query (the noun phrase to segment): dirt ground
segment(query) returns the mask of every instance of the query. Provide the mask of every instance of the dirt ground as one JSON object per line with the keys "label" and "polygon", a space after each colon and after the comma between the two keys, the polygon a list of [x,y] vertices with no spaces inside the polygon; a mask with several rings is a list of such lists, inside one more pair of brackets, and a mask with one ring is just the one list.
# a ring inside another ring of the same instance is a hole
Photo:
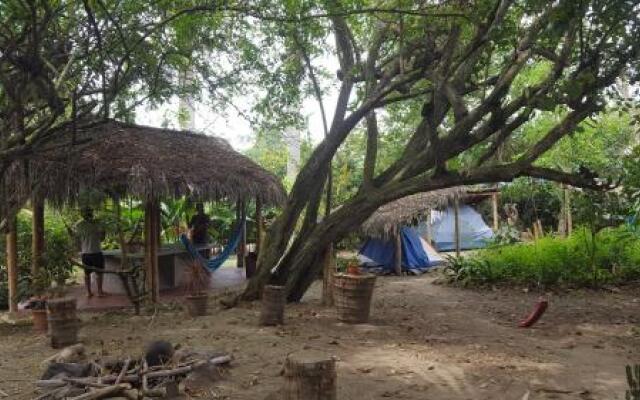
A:
{"label": "dirt ground", "polygon": [[[640,292],[636,286],[614,291],[576,291],[548,294],[551,306],[540,322],[532,329],[516,328],[517,321],[529,312],[539,295],[513,289],[473,291],[434,284],[435,274],[419,277],[384,277],[377,280],[371,324],[353,326],[337,323],[334,310],[319,306],[320,285],[315,285],[303,302],[287,307],[285,327],[257,327],[259,304],[245,304],[227,311],[212,304],[209,317],[188,319],[179,308],[166,307],[154,315],[134,316],[129,312],[83,315],[82,339],[94,356],[141,353],[144,343],[152,339],[164,339],[183,345],[231,352],[236,357],[229,375],[200,398],[217,399],[263,399],[281,386],[282,362],[288,353],[304,349],[319,350],[338,357],[338,399],[519,399],[623,399],[626,386],[624,365],[640,361]],[[0,328],[0,390],[11,399],[31,399],[35,397],[33,382],[41,373],[39,362],[55,352],[47,346],[46,338],[32,334],[29,327],[4,327]]]}

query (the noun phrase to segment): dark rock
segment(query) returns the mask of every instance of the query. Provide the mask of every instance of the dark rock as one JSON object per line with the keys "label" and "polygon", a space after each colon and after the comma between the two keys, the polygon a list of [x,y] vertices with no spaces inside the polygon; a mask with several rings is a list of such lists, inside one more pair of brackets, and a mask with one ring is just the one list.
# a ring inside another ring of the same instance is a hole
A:
{"label": "dark rock", "polygon": [[168,363],[171,359],[173,355],[174,351],[172,344],[166,341],[153,341],[147,345],[145,352],[145,359],[149,367]]}

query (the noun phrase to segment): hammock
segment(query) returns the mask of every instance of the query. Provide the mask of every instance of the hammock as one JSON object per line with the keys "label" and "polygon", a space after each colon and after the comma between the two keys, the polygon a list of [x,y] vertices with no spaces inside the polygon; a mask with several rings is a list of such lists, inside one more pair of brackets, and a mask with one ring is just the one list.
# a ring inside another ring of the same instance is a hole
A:
{"label": "hammock", "polygon": [[242,230],[243,224],[241,220],[228,244],[219,255],[209,259],[202,256],[185,234],[180,234],[180,240],[191,256],[210,272],[217,270],[221,266],[236,249],[242,236]]}

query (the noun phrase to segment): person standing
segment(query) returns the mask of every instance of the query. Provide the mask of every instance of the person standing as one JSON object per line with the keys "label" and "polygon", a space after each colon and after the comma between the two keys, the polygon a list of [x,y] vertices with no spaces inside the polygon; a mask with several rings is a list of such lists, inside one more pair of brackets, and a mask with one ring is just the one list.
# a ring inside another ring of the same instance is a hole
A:
{"label": "person standing", "polygon": [[87,293],[87,297],[91,298],[93,294],[91,286],[91,273],[95,271],[96,275],[97,289],[98,297],[103,297],[107,294],[103,290],[103,273],[100,271],[105,269],[104,257],[102,251],[101,243],[105,237],[105,231],[99,221],[95,219],[91,208],[86,208],[82,210],[82,220],[77,223],[74,230],[80,246],[82,264],[92,269],[85,268],[85,282]]}
{"label": "person standing", "polygon": [[208,215],[204,212],[204,208],[202,203],[196,203],[196,213],[189,222],[188,227],[190,231],[191,241],[196,245],[200,244],[204,244],[208,243],[209,236],[208,233],[208,229],[211,221]]}

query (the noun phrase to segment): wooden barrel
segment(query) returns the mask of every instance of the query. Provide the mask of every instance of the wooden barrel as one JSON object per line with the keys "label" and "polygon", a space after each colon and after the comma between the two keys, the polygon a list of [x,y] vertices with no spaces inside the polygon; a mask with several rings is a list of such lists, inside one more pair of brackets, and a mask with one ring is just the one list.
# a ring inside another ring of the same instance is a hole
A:
{"label": "wooden barrel", "polygon": [[260,325],[266,326],[275,325],[282,325],[284,322],[284,311],[286,300],[285,286],[268,285],[264,287],[262,297],[262,307],[260,317]]}
{"label": "wooden barrel", "polygon": [[76,314],[77,303],[75,298],[62,298],[58,299],[52,299],[47,301],[47,315],[52,348],[61,348],[78,343],[78,332],[80,324]]}
{"label": "wooden barrel", "polygon": [[285,381],[283,388],[282,400],[336,400],[337,396],[337,373],[334,359],[327,355],[313,351],[307,350],[290,354],[286,359],[283,373]]}
{"label": "wooden barrel", "polygon": [[187,296],[185,301],[188,313],[189,316],[194,317],[203,316],[207,315],[208,297],[205,293],[201,295],[191,295]]}
{"label": "wooden barrel", "polygon": [[334,302],[336,307],[338,320],[349,323],[366,323],[369,318],[372,297],[376,279],[376,275],[366,274],[360,275],[334,274]]}

